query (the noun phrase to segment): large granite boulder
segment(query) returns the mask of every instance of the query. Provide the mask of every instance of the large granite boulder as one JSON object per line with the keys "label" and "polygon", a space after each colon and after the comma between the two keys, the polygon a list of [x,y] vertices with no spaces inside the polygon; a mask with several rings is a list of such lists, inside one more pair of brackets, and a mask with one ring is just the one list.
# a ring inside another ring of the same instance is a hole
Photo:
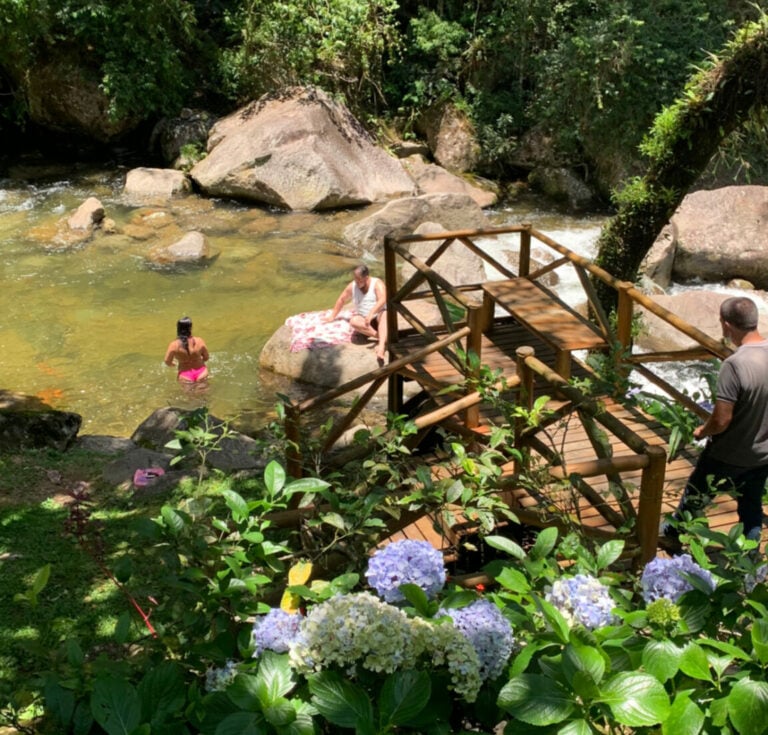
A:
{"label": "large granite boulder", "polygon": [[22,90],[21,94],[26,101],[29,118],[37,125],[48,130],[103,142],[115,141],[137,127],[139,120],[136,116],[116,117],[110,114],[110,101],[102,88],[98,74],[86,66],[78,53],[63,50],[58,46],[50,60],[45,62],[39,60],[25,69],[16,81]]}
{"label": "large granite boulder", "polygon": [[82,423],[82,418],[79,414],[54,409],[35,397],[0,389],[0,451],[10,452],[25,449],[52,448],[61,451],[66,450],[75,440]]}
{"label": "large granite boulder", "polygon": [[675,251],[672,276],[678,282],[702,281],[707,282],[725,282],[735,278],[747,279],[759,289],[768,289],[768,186],[731,186],[710,191],[702,190],[687,195],[671,220],[674,225],[674,243]]}
{"label": "large granite boulder", "polygon": [[379,367],[375,355],[373,340],[363,343],[346,343],[319,348],[291,351],[292,329],[285,323],[273,334],[264,346],[259,357],[260,367],[308,384],[328,388],[337,387]]}
{"label": "large granite boulder", "polygon": [[[486,278],[484,262],[480,257],[458,241],[454,241],[432,266],[433,270],[455,286],[485,282]],[[442,244],[443,240],[430,240],[410,243],[406,246],[409,252],[425,262],[435,250]],[[418,226],[413,234],[426,235],[439,234],[445,232],[446,228],[437,223],[427,222]],[[404,282],[414,273],[415,268],[406,261],[402,261],[400,272],[400,283]]]}
{"label": "large granite boulder", "polygon": [[269,94],[217,122],[209,135],[207,156],[193,167],[190,174],[204,192],[210,195],[245,199],[293,210],[319,210],[371,203],[412,194],[415,185],[399,162],[377,145],[348,109],[316,88],[291,88],[277,93]]}
{"label": "large granite boulder", "polygon": [[403,164],[414,180],[418,188],[420,194],[431,194],[452,193],[468,195],[482,208],[490,207],[496,204],[498,200],[498,193],[489,185],[479,185],[475,181],[451,173],[444,168],[436,164],[426,162],[421,156],[413,156],[403,160]]}
{"label": "large granite boulder", "polygon": [[465,113],[451,102],[436,104],[428,110],[418,122],[418,127],[425,135],[435,161],[450,171],[463,172],[475,170],[480,157],[481,150],[473,124]]}
{"label": "large granite boulder", "polygon": [[[723,337],[719,319],[720,304],[731,295],[737,295],[737,291],[733,294],[696,289],[684,291],[673,295],[658,295],[653,297],[654,301],[688,323],[699,329],[713,339],[719,340]],[[686,349],[696,347],[697,343],[663,320],[640,307],[641,323],[640,333],[635,340],[635,345],[643,351],[665,351]],[[753,291],[744,294],[756,302],[760,311],[759,328],[762,334],[768,334],[768,294]]]}
{"label": "large granite boulder", "polygon": [[349,225],[343,230],[343,240],[351,247],[373,255],[378,255],[383,251],[384,241],[387,236],[399,236],[411,234],[424,222],[438,222],[448,231],[490,228],[492,224],[472,197],[465,194],[456,194],[446,193],[404,198],[390,202],[373,214]]}
{"label": "large granite boulder", "polygon": [[[262,469],[268,464],[262,452],[262,447],[255,439],[229,428],[223,420],[209,414],[207,420],[206,429],[217,437],[221,437],[227,427],[227,436],[217,439],[218,444],[216,450],[208,452],[206,460],[208,466],[224,472],[231,472],[252,469]],[[190,426],[191,417],[195,412],[173,407],[168,407],[157,410],[136,428],[131,439],[137,446],[158,453],[173,455],[166,447],[167,443],[177,438],[177,430],[187,430]],[[193,456],[186,463],[187,468],[195,461]]]}

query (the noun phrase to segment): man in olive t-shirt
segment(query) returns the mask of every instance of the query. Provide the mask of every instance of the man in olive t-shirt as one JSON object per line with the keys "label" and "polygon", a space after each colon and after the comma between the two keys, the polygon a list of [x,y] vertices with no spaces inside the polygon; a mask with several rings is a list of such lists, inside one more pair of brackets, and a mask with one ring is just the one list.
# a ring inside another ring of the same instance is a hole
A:
{"label": "man in olive t-shirt", "polygon": [[[687,483],[679,505],[672,518],[679,521],[685,511],[696,514],[708,504],[716,492],[736,491],[738,516],[746,536],[759,542],[762,528],[762,499],[768,472],[768,342],[757,332],[758,312],[753,300],[742,296],[725,299],[720,308],[720,319],[724,337],[730,339],[738,349],[724,361],[717,380],[715,405],[709,419],[694,431],[694,439],[710,438]],[[670,524],[663,524],[664,536],[674,537],[678,534]]]}

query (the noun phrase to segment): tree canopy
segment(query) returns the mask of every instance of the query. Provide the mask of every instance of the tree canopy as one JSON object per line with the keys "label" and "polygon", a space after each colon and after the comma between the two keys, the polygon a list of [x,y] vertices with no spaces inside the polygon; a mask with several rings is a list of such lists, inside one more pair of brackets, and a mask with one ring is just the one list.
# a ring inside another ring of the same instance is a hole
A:
{"label": "tree canopy", "polygon": [[[620,279],[631,281],[636,277],[640,264],[660,232],[728,135],[764,110],[768,101],[768,15],[762,14],[759,20],[745,24],[717,55],[713,55],[689,81],[680,97],[658,115],[651,131],[641,146],[649,162],[645,175],[630,182],[617,196],[618,212],[603,229],[599,240],[597,263]],[[609,308],[614,305],[615,291],[599,286],[602,301]]]}

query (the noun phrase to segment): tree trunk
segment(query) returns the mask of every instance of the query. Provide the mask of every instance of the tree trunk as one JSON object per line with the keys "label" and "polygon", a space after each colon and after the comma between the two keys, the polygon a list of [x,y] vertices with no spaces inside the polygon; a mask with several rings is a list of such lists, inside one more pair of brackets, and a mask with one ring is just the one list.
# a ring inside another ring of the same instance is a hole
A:
{"label": "tree trunk", "polygon": [[[754,112],[768,103],[768,15],[762,13],[760,19],[741,28],[718,57],[714,57],[705,68],[691,78],[681,98],[660,113],[643,148],[650,160],[645,177],[628,185],[618,196],[618,211],[603,230],[599,239],[596,263],[621,280],[634,281],[643,259],[689,189],[699,177],[725,138]],[[596,286],[601,301],[608,312],[616,307],[617,295],[614,289],[598,281]]]}

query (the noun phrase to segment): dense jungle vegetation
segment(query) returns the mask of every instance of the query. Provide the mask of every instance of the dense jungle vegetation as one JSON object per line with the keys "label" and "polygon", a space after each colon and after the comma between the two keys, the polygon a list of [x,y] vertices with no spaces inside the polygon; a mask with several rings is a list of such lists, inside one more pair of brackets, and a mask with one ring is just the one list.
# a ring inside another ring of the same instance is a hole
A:
{"label": "dense jungle vegetation", "polygon": [[23,130],[30,119],[29,70],[66,61],[88,70],[107,96],[111,116],[150,122],[188,106],[223,112],[287,84],[315,84],[341,96],[371,128],[386,122],[403,134],[418,133],[421,117],[431,106],[449,100],[466,112],[476,127],[483,153],[481,172],[501,179],[519,174],[523,134],[536,129],[555,153],[556,164],[582,168],[587,178],[596,157],[636,156],[637,147],[658,111],[677,97],[693,69],[721,46],[736,28],[759,14],[758,6],[745,0],[435,0],[426,3],[407,0],[288,0],[123,0],[0,0],[0,117],[4,132]]}

